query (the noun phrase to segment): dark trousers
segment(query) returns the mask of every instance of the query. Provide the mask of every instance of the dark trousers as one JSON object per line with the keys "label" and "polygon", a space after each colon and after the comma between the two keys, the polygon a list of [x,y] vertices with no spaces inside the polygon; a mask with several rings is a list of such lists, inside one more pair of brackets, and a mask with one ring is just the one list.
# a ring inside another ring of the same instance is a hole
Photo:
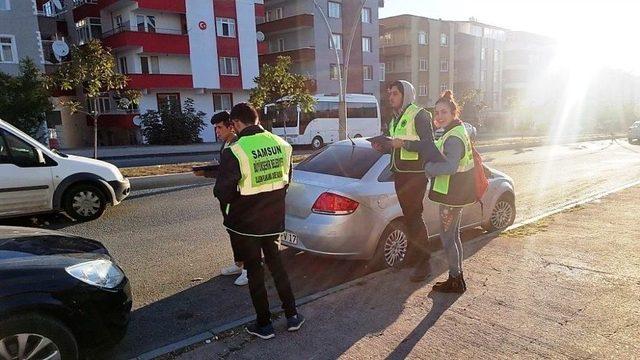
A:
{"label": "dark trousers", "polygon": [[394,173],[394,179],[395,189],[404,217],[404,223],[407,229],[409,241],[409,249],[413,248],[412,252],[416,259],[421,260],[430,260],[430,252],[428,246],[428,231],[422,216],[423,210],[423,202],[426,190],[428,180],[425,174],[421,173]]}
{"label": "dark trousers", "polygon": [[259,326],[265,326],[271,323],[271,316],[265,283],[263,262],[262,257],[264,254],[264,261],[272,274],[279,297],[282,303],[282,307],[287,318],[297,314],[295,300],[287,273],[281,261],[277,244],[278,236],[258,237],[245,236],[236,234],[232,239],[239,244],[240,257],[244,263],[244,267],[247,271],[250,293],[257,316],[257,322]]}

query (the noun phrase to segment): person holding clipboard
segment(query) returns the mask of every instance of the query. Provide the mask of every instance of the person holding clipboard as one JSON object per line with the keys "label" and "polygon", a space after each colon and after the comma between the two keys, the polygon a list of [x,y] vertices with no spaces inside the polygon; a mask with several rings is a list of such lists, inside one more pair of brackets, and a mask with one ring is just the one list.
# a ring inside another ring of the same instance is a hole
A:
{"label": "person holding clipboard", "polygon": [[411,251],[417,260],[410,280],[414,282],[424,281],[430,275],[430,253],[428,247],[428,231],[422,217],[423,209],[423,201],[426,191],[428,180],[424,171],[425,162],[433,162],[444,161],[443,155],[437,149],[434,142],[431,114],[421,107],[415,104],[415,89],[411,83],[400,79],[389,84],[388,88],[388,99],[394,113],[389,125],[389,138],[383,136],[370,139],[373,148],[384,153],[391,153],[391,170],[394,174],[394,185],[403,214],[403,220],[407,230]]}

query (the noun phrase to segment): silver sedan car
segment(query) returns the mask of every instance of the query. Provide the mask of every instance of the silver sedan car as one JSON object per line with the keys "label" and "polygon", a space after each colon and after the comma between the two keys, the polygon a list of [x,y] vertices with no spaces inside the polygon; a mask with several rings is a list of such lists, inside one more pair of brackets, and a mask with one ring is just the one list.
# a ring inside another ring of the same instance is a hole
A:
{"label": "silver sedan car", "polygon": [[[281,244],[313,254],[359,260],[369,260],[376,266],[395,267],[404,260],[408,244],[406,230],[402,222],[402,212],[395,192],[392,174],[389,169],[390,155],[380,153],[373,149],[367,140],[361,138],[334,143],[313,154],[298,165],[293,172],[293,179],[286,196],[286,231],[281,237]],[[515,196],[512,178],[486,166],[485,171],[489,180],[489,188],[482,200],[482,206],[478,203],[466,207],[463,212],[462,229],[480,226],[489,232],[505,229],[515,221]],[[437,237],[440,231],[438,205],[432,202],[425,195],[423,216],[431,237]]]}

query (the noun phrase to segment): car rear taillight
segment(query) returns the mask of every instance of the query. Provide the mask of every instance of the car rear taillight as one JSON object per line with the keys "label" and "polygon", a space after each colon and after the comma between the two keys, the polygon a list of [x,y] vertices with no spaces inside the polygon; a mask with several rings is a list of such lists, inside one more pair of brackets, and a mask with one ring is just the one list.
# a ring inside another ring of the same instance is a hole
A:
{"label": "car rear taillight", "polygon": [[334,215],[347,215],[353,213],[357,208],[359,204],[358,202],[343,196],[324,191],[318,198],[313,205],[312,210],[315,213]]}

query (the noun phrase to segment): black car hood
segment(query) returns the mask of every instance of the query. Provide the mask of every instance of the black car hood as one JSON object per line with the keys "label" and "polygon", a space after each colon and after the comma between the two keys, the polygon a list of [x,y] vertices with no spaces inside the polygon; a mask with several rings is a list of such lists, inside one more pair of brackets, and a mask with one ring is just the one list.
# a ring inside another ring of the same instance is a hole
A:
{"label": "black car hood", "polygon": [[52,231],[38,229],[0,226],[0,265],[18,262],[32,262],[38,259],[42,260],[62,257],[67,258],[72,262],[82,260],[108,257],[108,252],[102,244],[96,241],[84,238]]}

